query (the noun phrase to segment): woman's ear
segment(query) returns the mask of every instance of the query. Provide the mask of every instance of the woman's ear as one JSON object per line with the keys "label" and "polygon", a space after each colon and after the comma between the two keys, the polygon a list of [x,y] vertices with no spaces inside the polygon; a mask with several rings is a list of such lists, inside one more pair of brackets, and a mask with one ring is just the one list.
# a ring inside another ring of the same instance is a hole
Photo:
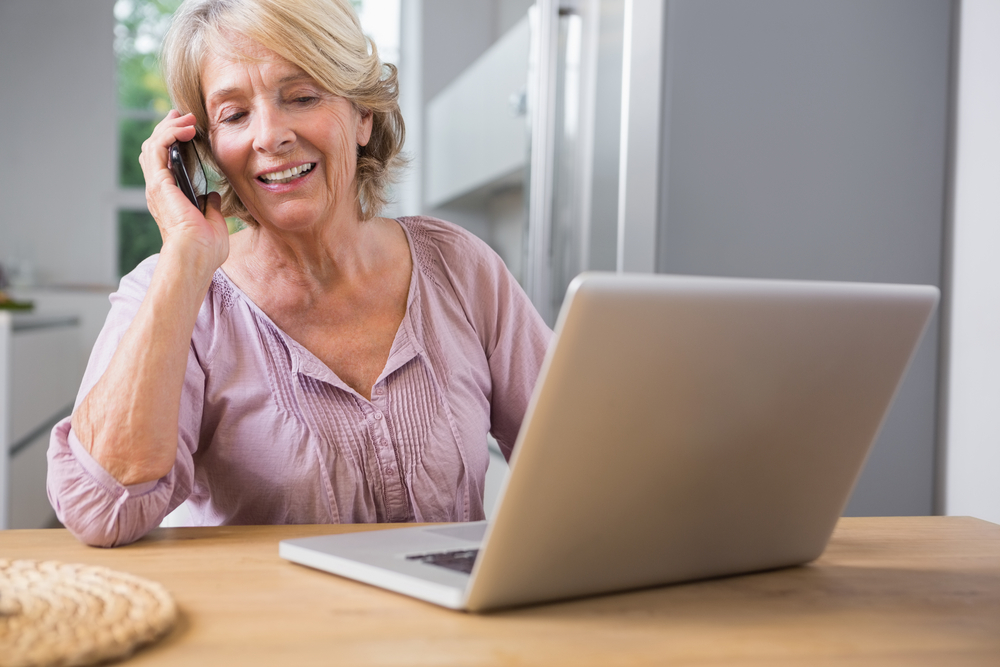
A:
{"label": "woman's ear", "polygon": [[357,127],[357,132],[356,141],[359,146],[366,146],[370,140],[373,126],[373,111],[365,109],[359,109],[358,113],[360,114],[359,121]]}

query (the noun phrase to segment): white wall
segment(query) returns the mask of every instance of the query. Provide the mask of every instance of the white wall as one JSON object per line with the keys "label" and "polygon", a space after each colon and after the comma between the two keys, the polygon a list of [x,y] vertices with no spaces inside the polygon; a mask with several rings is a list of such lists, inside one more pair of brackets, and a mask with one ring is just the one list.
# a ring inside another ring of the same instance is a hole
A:
{"label": "white wall", "polygon": [[0,4],[0,263],[26,259],[33,262],[38,283],[110,283],[116,278],[113,196],[116,174],[116,101],[113,47],[113,0],[3,0]]}
{"label": "white wall", "polygon": [[493,43],[498,35],[496,30],[497,8],[494,0],[423,0],[423,51],[423,88],[424,102],[431,100]]}
{"label": "white wall", "polygon": [[949,262],[951,301],[945,329],[948,340],[945,481],[945,514],[970,515],[1000,523],[1000,84],[1000,3],[995,0],[963,0],[961,5],[952,237]]}

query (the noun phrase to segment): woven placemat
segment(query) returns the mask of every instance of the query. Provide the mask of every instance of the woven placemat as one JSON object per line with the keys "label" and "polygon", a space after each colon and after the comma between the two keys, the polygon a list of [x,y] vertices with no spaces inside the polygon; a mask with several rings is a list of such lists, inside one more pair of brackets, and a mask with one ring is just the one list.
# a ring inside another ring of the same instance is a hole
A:
{"label": "woven placemat", "polygon": [[46,561],[0,559],[0,667],[82,666],[127,656],[142,644],[156,640],[172,628],[177,616],[176,606],[171,596],[160,584],[125,573],[102,567]]}

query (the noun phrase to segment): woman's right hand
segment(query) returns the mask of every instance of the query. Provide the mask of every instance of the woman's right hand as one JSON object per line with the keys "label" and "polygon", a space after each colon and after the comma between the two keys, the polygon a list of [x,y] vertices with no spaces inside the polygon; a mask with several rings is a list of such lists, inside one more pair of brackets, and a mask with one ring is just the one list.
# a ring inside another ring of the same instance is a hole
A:
{"label": "woman's right hand", "polygon": [[147,205],[159,228],[163,242],[163,257],[178,254],[189,269],[199,267],[202,279],[209,278],[226,259],[229,251],[228,228],[220,210],[221,200],[217,192],[208,195],[204,214],[188,200],[176,184],[168,162],[168,150],[173,143],[191,141],[196,134],[194,114],[183,115],[172,109],[142,145],[142,151],[139,160],[144,174]]}

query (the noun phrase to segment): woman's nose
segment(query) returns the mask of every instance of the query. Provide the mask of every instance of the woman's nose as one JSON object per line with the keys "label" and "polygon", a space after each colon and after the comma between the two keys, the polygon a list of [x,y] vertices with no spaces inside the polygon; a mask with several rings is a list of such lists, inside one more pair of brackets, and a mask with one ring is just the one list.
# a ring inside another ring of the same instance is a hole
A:
{"label": "woman's nose", "polygon": [[255,115],[253,133],[253,148],[257,151],[267,153],[280,153],[289,149],[295,140],[295,133],[287,122],[284,115],[279,110],[261,109]]}

